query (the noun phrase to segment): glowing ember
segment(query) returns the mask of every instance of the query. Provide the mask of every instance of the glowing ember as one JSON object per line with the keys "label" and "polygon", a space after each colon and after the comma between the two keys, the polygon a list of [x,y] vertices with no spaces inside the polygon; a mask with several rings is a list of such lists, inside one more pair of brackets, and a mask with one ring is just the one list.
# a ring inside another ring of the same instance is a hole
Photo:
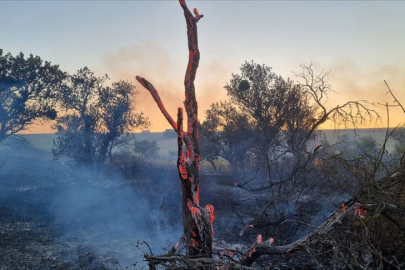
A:
{"label": "glowing ember", "polygon": [[315,159],[314,160],[314,165],[317,166],[324,166],[324,164],[323,160],[321,160],[317,158]]}
{"label": "glowing ember", "polygon": [[262,242],[262,235],[259,234],[257,237],[257,241],[256,242],[257,244],[261,244]]}
{"label": "glowing ember", "polygon": [[268,246],[270,246],[274,243],[274,239],[272,238],[270,238],[264,243]]}
{"label": "glowing ember", "polygon": [[249,251],[248,257],[251,257],[252,255],[256,250],[256,248],[253,248],[253,249]]}
{"label": "glowing ember", "polygon": [[248,224],[244,226],[239,235],[240,235],[241,237],[248,228],[252,228],[255,226],[253,225],[248,223]]}
{"label": "glowing ember", "polygon": [[187,204],[189,210],[191,211],[194,218],[195,218],[196,215],[201,215],[201,213],[200,209],[192,205],[192,204],[189,200]]}
{"label": "glowing ember", "polygon": [[231,256],[235,254],[233,251],[224,250],[226,251],[221,251],[220,254],[221,256],[225,256],[223,255],[227,256]]}
{"label": "glowing ember", "polygon": [[186,170],[184,165],[180,163],[179,165],[179,169],[182,179],[186,180],[188,177]]}
{"label": "glowing ember", "polygon": [[205,207],[208,212],[210,216],[210,220],[212,232],[213,237],[214,235],[214,228],[213,224],[215,217],[214,213],[214,209],[213,205],[206,205],[206,207]]}
{"label": "glowing ember", "polygon": [[365,217],[365,213],[368,211],[364,210],[362,205],[361,205],[356,209],[355,214],[357,215],[362,219],[366,218]]}

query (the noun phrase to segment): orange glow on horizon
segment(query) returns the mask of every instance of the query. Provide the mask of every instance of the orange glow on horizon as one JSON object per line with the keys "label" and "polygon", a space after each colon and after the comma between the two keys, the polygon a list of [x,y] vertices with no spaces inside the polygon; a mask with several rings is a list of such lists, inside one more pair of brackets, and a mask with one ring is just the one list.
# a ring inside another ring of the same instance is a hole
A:
{"label": "orange glow on horizon", "polygon": [[[146,111],[145,115],[149,117],[150,122],[151,120],[152,126],[148,130],[152,132],[162,132],[168,129],[173,129],[164,117],[160,112],[156,112],[156,117],[148,115]],[[32,125],[28,127],[28,129],[18,133],[20,134],[51,134],[56,132],[51,127],[54,121],[47,121],[49,122],[37,123]],[[334,123],[330,121],[320,126],[320,129],[323,130],[352,129],[353,127],[349,125],[345,127],[344,125],[338,126]],[[395,115],[390,115],[390,127],[395,127],[400,124],[404,122],[404,117],[400,114]],[[386,128],[386,126],[380,123],[374,123],[374,122],[367,125],[357,126],[356,129],[371,128]],[[132,132],[139,133],[143,131],[139,129],[137,129]],[[204,121],[205,117],[200,116],[200,121]],[[202,108],[203,111],[209,108]]]}
{"label": "orange glow on horizon", "polygon": [[[173,129],[162,114],[149,92],[138,83],[137,89],[140,90],[136,98],[135,109],[135,113],[143,112],[146,117],[148,117],[152,125],[149,129],[152,132],[162,132],[168,129]],[[199,118],[201,122],[205,120],[205,111],[210,108],[212,103],[228,99],[225,90],[221,87],[208,87],[200,86],[200,91],[197,90],[197,99],[199,107]],[[177,114],[177,108],[183,105],[182,100],[184,97],[184,89],[177,92],[173,92],[162,84],[156,83],[162,102],[165,106],[168,113],[175,119]],[[386,108],[383,106],[368,106],[373,109],[381,115],[381,121],[374,120],[366,125],[358,125],[355,129],[368,128],[386,128]],[[46,121],[32,125],[26,130],[19,133],[21,134],[33,134],[56,133],[51,127],[54,121]],[[389,116],[390,120],[390,127],[395,127],[400,124],[405,122],[405,117],[403,112],[398,108],[391,107]],[[333,98],[327,102],[326,107],[330,109],[338,104],[342,104],[348,100],[359,100],[358,95],[357,97],[341,94],[333,94]],[[346,126],[342,125],[339,126],[331,121],[328,121],[319,127],[322,129],[327,129],[331,130],[342,129],[353,129],[351,125]],[[136,133],[143,132],[139,128],[132,131]],[[217,91],[211,89],[221,89]]]}

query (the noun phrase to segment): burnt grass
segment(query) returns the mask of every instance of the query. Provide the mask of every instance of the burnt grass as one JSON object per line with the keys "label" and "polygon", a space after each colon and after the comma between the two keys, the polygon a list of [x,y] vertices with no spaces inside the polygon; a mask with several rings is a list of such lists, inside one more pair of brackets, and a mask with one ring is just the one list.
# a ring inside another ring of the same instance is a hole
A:
{"label": "burnt grass", "polygon": [[10,191],[13,201],[1,201],[0,244],[0,269],[64,269],[75,268],[81,264],[79,255],[74,247],[79,243],[80,239],[71,238],[58,230],[58,222],[46,209],[45,201],[30,202],[30,198],[37,192],[42,194],[44,198],[52,196],[54,188],[40,188],[35,190],[23,191]]}
{"label": "burnt grass", "polygon": [[[86,213],[73,217],[76,219],[65,219],[55,215],[50,208],[50,200],[62,189],[70,188],[63,185],[56,185],[52,187],[45,187],[22,191],[8,191],[8,195],[14,199],[10,201],[1,200],[0,217],[0,269],[123,269],[118,258],[122,258],[121,254],[124,249],[133,250],[134,248],[128,240],[119,235],[115,237],[111,237],[107,244],[103,241],[96,243],[91,243],[92,239],[98,239],[104,235],[94,231],[95,226],[93,223],[90,228],[84,225],[88,222],[92,222],[88,218]],[[81,184],[77,184],[76,188],[80,188]],[[70,227],[75,228],[71,230],[65,229]],[[109,188],[112,192],[115,188]],[[117,226],[117,230],[121,229]]]}

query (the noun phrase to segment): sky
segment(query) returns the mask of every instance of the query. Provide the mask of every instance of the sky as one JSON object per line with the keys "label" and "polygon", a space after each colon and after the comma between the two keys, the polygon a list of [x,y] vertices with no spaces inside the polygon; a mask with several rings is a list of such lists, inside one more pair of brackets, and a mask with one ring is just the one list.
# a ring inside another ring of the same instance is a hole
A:
{"label": "sky", "polygon": [[[224,86],[230,81],[232,73],[239,74],[241,65],[247,60],[272,67],[272,71],[284,77],[299,81],[292,72],[301,72],[300,65],[308,65],[313,61],[315,72],[330,70],[327,79],[336,93],[331,94],[326,105],[330,108],[349,100],[367,100],[376,104],[375,109],[380,112],[383,120],[377,124],[381,127],[387,124],[385,108],[376,103],[392,103],[393,99],[388,95],[384,80],[386,80],[398,99],[405,104],[405,2],[353,1],[186,1],[190,9],[196,7],[204,16],[198,23],[198,34],[201,59],[195,83],[200,119],[204,120],[204,111],[208,109],[210,104],[227,98]],[[186,25],[183,12],[177,1],[0,1],[0,48],[14,55],[19,53],[39,55],[42,59],[59,65],[61,69],[72,74],[86,65],[99,76],[108,74],[112,81],[124,80],[133,81],[139,91],[135,105],[137,113],[141,111],[152,121],[151,131],[157,132],[170,128],[148,92],[134,79],[137,75],[144,77],[156,87],[167,109],[174,118],[184,99],[184,76],[188,60]],[[394,108],[390,109],[390,127],[404,121],[405,116],[400,110]],[[49,124],[43,123],[31,127],[27,133],[46,133],[53,132]]]}

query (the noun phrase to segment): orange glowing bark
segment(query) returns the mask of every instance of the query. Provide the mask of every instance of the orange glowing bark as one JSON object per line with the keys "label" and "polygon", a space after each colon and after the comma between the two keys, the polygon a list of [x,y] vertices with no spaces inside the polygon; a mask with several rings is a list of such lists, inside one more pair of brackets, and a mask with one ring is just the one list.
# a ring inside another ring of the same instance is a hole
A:
{"label": "orange glowing bark", "polygon": [[198,13],[197,9],[194,9],[194,17],[183,0],[179,0],[180,4],[183,10],[187,25],[188,44],[189,52],[189,59],[186,71],[184,83],[185,87],[185,99],[184,104],[187,117],[187,124],[186,131],[183,131],[183,109],[179,107],[176,124],[166,110],[159,96],[157,91],[150,82],[143,78],[138,76],[136,78],[151,94],[161,111],[178,135],[178,158],[177,163],[182,189],[183,226],[186,249],[187,256],[199,256],[212,257],[212,242],[213,232],[214,210],[213,206],[209,205],[204,208],[199,205],[199,169],[200,155],[198,141],[199,137],[198,130],[198,109],[194,84],[200,56],[198,48],[197,29],[197,23],[203,16]]}

